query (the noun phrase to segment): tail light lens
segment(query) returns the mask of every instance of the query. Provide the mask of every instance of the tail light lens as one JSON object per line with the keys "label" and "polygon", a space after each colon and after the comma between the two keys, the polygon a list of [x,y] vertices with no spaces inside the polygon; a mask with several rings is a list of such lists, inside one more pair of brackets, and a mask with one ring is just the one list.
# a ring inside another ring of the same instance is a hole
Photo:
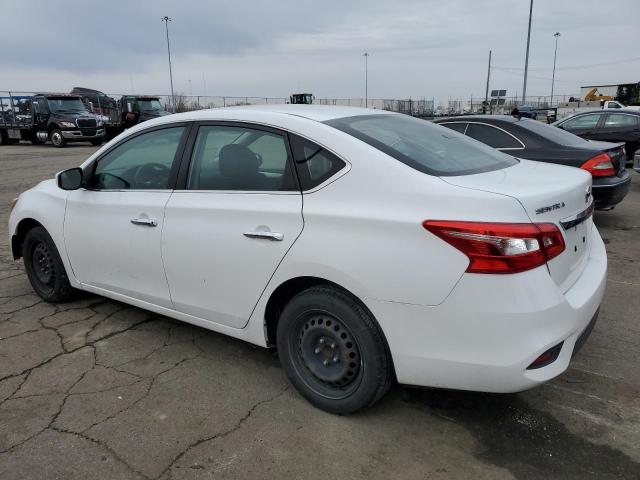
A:
{"label": "tail light lens", "polygon": [[616,174],[615,169],[611,159],[607,153],[602,153],[586,161],[580,168],[589,171],[593,177],[599,177],[612,176]]}
{"label": "tail light lens", "polygon": [[555,224],[549,223],[494,223],[426,220],[422,224],[424,228],[445,241],[466,255],[470,261],[466,271],[472,273],[504,274],[521,272],[541,266],[564,251],[565,245],[561,232]]}

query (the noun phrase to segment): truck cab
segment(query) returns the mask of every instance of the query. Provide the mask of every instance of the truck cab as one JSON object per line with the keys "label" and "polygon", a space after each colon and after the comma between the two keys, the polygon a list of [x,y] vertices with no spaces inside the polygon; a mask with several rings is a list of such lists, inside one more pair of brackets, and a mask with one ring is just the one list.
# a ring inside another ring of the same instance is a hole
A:
{"label": "truck cab", "polygon": [[141,122],[169,114],[165,109],[161,102],[159,97],[153,96],[131,95],[127,95],[120,98],[120,103],[122,119],[122,124],[127,128]]}
{"label": "truck cab", "polygon": [[291,94],[290,97],[290,103],[293,104],[312,104],[314,99],[315,99],[314,95],[310,93],[299,93],[295,94]]}

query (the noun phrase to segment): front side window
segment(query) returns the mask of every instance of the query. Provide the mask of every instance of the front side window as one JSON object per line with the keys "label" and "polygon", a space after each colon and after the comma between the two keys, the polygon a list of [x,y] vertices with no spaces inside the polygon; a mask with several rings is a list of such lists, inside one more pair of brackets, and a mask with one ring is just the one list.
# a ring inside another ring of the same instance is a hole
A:
{"label": "front side window", "polygon": [[604,123],[604,128],[618,129],[622,129],[629,128],[629,129],[638,127],[638,117],[633,115],[617,114],[609,114]]}
{"label": "front side window", "polygon": [[581,115],[570,119],[561,124],[563,128],[570,130],[582,129],[591,128],[595,128],[599,120],[600,116],[599,114],[593,114],[589,115]]}
{"label": "front side window", "polygon": [[278,134],[250,128],[231,126],[200,126],[196,139],[187,180],[187,189],[194,190],[268,191],[282,191],[297,190],[294,174],[289,163],[289,156],[284,137]]}
{"label": "front side window", "polygon": [[162,105],[159,100],[155,99],[137,99],[137,105],[140,111],[162,111],[163,109]]}
{"label": "front side window", "polygon": [[523,148],[522,144],[512,136],[501,130],[492,126],[473,123],[470,123],[466,131],[466,135],[494,148]]}
{"label": "front side window", "polygon": [[431,175],[444,176],[464,175],[491,171],[509,167],[519,163],[516,159],[471,139],[459,133],[427,121],[399,114],[376,114],[339,118],[327,121],[325,123],[353,136],[407,165],[417,170]]}
{"label": "front side window", "polygon": [[142,189],[169,189],[169,182],[170,172],[176,156],[185,127],[173,127],[156,130],[139,135],[119,145],[98,160],[89,187],[95,189],[137,190]]}

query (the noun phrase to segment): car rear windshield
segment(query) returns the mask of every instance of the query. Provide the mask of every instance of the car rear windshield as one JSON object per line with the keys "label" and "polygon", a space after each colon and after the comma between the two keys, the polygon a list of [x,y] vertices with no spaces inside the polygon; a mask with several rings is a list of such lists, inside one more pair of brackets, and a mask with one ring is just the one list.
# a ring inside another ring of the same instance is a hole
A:
{"label": "car rear windshield", "polygon": [[536,120],[528,119],[522,119],[514,123],[514,125],[527,130],[544,138],[556,144],[566,146],[575,146],[587,143],[587,141],[580,137],[557,127],[551,126]]}
{"label": "car rear windshield", "polygon": [[353,136],[413,168],[427,174],[439,176],[458,176],[486,172],[506,168],[517,164],[518,160],[450,129],[429,122],[404,115],[394,114],[376,114],[332,119],[324,123]]}

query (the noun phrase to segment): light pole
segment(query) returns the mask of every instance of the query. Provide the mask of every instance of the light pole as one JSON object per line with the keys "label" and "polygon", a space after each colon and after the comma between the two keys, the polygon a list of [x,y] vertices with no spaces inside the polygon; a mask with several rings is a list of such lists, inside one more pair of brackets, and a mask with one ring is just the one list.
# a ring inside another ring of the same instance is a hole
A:
{"label": "light pole", "polygon": [[363,56],[365,57],[365,108],[368,108],[368,58],[369,54],[368,52],[364,52]]}
{"label": "light pole", "polygon": [[528,27],[527,43],[526,52],[525,66],[524,75],[524,83],[523,87],[522,102],[524,106],[526,99],[526,90],[527,82],[528,66],[529,56],[530,40],[531,28],[532,14],[533,0],[530,0],[530,7]]}
{"label": "light pole", "polygon": [[552,107],[553,99],[554,87],[555,75],[556,65],[557,51],[558,39],[561,35],[559,31],[554,34],[555,40],[555,44],[554,57],[553,68],[552,81],[550,98],[550,102],[549,106]]}
{"label": "light pole", "polygon": [[161,19],[165,24],[166,30],[167,48],[168,54],[169,70],[170,76],[171,96],[173,107],[173,112],[176,113],[176,109],[174,91],[173,86],[171,61],[170,46],[168,28],[168,23],[173,20],[169,16],[165,16]]}

